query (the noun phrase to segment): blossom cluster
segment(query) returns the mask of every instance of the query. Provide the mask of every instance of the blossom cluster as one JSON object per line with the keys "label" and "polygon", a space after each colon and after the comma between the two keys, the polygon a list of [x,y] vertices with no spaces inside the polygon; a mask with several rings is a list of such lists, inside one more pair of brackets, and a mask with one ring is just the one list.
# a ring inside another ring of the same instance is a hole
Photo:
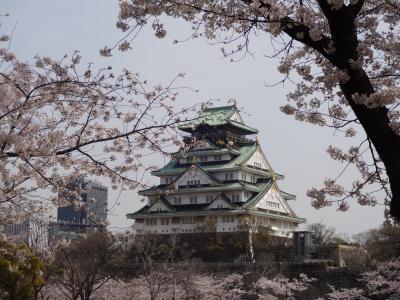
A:
{"label": "blossom cluster", "polygon": [[157,152],[166,153],[166,147],[180,144],[175,129],[176,124],[184,120],[189,108],[174,112],[173,105],[178,93],[173,87],[173,83],[180,75],[165,87],[159,85],[151,86],[136,73],[125,69],[119,74],[115,74],[111,66],[97,71],[90,65],[82,70],[81,57],[77,51],[59,61],[46,57],[36,57],[33,65],[19,61],[7,48],[0,48],[0,55],[0,172],[0,223],[14,222],[47,209],[50,204],[60,206],[74,204],[77,208],[85,205],[80,198],[82,190],[67,188],[68,184],[89,174],[93,177],[107,177],[113,187],[135,188],[142,185],[143,174],[155,167],[143,158],[146,154]]}

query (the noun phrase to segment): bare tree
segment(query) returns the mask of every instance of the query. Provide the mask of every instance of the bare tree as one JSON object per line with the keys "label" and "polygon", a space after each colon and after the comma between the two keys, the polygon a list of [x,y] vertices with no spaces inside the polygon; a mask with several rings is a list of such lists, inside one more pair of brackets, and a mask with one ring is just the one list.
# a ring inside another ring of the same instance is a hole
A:
{"label": "bare tree", "polygon": [[306,230],[311,232],[312,237],[315,244],[323,245],[335,243],[337,240],[337,236],[335,228],[321,223],[315,223],[307,225]]}
{"label": "bare tree", "polygon": [[89,300],[93,292],[100,288],[114,275],[112,272],[112,265],[114,257],[120,254],[119,249],[119,244],[109,235],[104,233],[96,232],[87,236],[87,238],[74,241],[67,247],[60,246],[56,251],[52,267],[54,271],[47,284],[53,285],[59,289],[68,299],[74,300],[78,299],[85,300]]}
{"label": "bare tree", "polygon": [[354,241],[361,246],[361,248],[365,249],[371,258],[375,260],[382,261],[388,260],[392,258],[399,257],[400,253],[400,228],[399,224],[393,223],[395,224],[385,223],[380,228],[374,229],[369,230],[362,233],[357,234],[352,237]]}

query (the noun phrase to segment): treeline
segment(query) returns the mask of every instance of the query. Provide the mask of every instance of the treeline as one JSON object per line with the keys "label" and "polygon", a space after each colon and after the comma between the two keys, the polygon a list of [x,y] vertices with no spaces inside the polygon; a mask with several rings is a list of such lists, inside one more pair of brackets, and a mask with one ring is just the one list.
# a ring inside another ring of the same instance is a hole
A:
{"label": "treeline", "polygon": [[[352,282],[358,282],[357,286],[335,285],[326,278],[339,273],[337,268],[329,268],[324,278],[313,278],[308,274],[279,274],[276,269],[266,266],[263,270],[243,273],[232,273],[226,270],[210,271],[206,263],[198,258],[199,251],[209,251],[209,256],[236,252],[230,248],[246,252],[245,238],[242,244],[227,235],[215,235],[199,238],[191,245],[194,236],[187,235],[185,240],[177,236],[166,237],[122,235],[114,236],[104,233],[93,233],[86,238],[68,243],[61,243],[45,252],[38,253],[24,245],[14,245],[3,238],[0,242],[0,299],[83,299],[267,299],[286,299],[290,297],[297,299],[392,299],[399,299],[400,293],[398,288],[400,281],[399,238],[400,229],[398,225],[385,224],[381,227],[355,236],[351,243],[359,245],[369,256],[363,269],[349,270],[346,276],[352,276]],[[263,239],[260,234],[255,242],[256,248],[271,245],[277,242],[265,233]]]}

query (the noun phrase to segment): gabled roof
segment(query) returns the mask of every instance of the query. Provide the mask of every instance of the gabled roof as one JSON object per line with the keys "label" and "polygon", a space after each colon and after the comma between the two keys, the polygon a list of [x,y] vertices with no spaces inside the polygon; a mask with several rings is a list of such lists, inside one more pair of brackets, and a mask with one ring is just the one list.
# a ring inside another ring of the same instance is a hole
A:
{"label": "gabled roof", "polygon": [[168,210],[171,211],[176,211],[176,208],[169,203],[164,197],[161,197],[151,205],[146,205],[141,208],[138,210],[136,212],[127,214],[127,217],[131,217],[137,215],[149,213],[154,214],[159,212],[153,211],[155,212],[150,211],[152,207],[161,202],[163,204],[170,209]]}
{"label": "gabled roof", "polygon": [[211,150],[218,150],[219,148],[219,147],[215,145],[212,141],[205,139],[198,141],[197,142],[189,151],[194,151]]}
{"label": "gabled roof", "polygon": [[187,167],[185,171],[181,174],[173,181],[167,186],[170,188],[172,188],[177,181],[188,172],[192,171],[195,169],[199,170],[201,172],[207,176],[214,184],[221,184],[220,180],[219,180],[214,176],[203,169],[199,164],[195,162],[191,166]]}
{"label": "gabled roof", "polygon": [[[245,163],[247,163],[253,156],[258,151],[261,155],[261,156],[264,161],[266,165],[266,170],[271,172],[271,174],[275,176],[276,174],[273,170],[271,166],[266,157],[266,156],[259,143],[257,141],[257,146],[255,150],[248,156],[244,162]],[[265,170],[255,167],[256,166],[246,164],[245,167],[248,168],[259,170]],[[277,174],[280,176],[283,176],[281,175]]]}
{"label": "gabled roof", "polygon": [[236,208],[238,205],[230,200],[225,194],[221,193],[222,194],[218,194],[216,198],[206,207],[203,209],[207,210],[211,210],[216,208],[212,208],[213,204],[218,201],[222,201],[228,205],[230,209],[231,208]]}
{"label": "gabled roof", "polygon": [[[271,180],[267,183],[266,183],[262,191],[253,198],[246,202],[243,206],[243,208],[245,208],[249,209],[256,206],[257,203],[267,194],[270,189],[274,187],[277,191],[282,197],[282,198],[285,203],[281,203],[290,213],[292,217],[297,218],[297,216],[293,210],[291,208],[286,202],[286,198],[285,197],[280,190],[275,180]],[[285,193],[288,195],[290,194]],[[290,195],[293,196],[295,195]]]}
{"label": "gabled roof", "polygon": [[153,203],[153,204],[148,207],[147,211],[151,211],[152,208],[160,203],[161,203],[167,207],[170,211],[175,211],[175,208],[163,197],[159,197],[159,199]]}
{"label": "gabled roof", "polygon": [[235,104],[230,106],[226,106],[207,108],[204,109],[197,118],[177,127],[184,131],[190,132],[195,131],[197,127],[201,125],[205,125],[213,127],[217,126],[230,125],[238,128],[243,130],[248,134],[253,134],[258,132],[258,130],[250,127],[241,122],[241,116],[238,121],[231,120],[231,117],[235,114],[240,114]]}
{"label": "gabled roof", "polygon": [[263,196],[268,192],[273,185],[273,180],[269,180],[260,187],[261,189],[261,191],[253,197],[250,198],[243,206],[243,208],[249,208],[253,206],[260,201]]}

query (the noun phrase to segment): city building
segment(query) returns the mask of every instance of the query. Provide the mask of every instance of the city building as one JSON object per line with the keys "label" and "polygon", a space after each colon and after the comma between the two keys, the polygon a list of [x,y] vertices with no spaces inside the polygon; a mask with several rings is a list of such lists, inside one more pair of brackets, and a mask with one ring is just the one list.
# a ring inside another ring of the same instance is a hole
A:
{"label": "city building", "polygon": [[[62,223],[87,224],[94,225],[104,225],[107,219],[107,204],[108,188],[100,183],[85,179],[83,180],[78,180],[67,187],[71,190],[81,190],[80,196],[84,205],[80,207],[71,204],[63,207],[58,207],[57,212],[57,222]],[[68,195],[67,197],[70,203],[74,202],[73,196]]]}
{"label": "city building", "polygon": [[234,232],[252,229],[255,233],[260,226],[269,227],[275,236],[290,237],[299,224],[305,222],[304,218],[299,218],[287,202],[295,200],[295,196],[281,190],[278,185],[278,180],[283,179],[283,175],[277,174],[268,162],[257,138],[248,138],[257,134],[258,130],[245,124],[236,105],[204,109],[197,118],[180,126],[179,129],[189,135],[184,138],[185,146],[172,155],[171,161],[159,170],[153,171],[152,175],[159,177],[159,184],[138,193],[147,198],[147,204],[138,211],[128,214],[128,218],[135,220],[134,228],[137,233],[166,234],[206,232]]}
{"label": "city building", "polygon": [[100,231],[105,230],[105,226],[101,225],[86,224],[78,223],[51,222],[48,227],[49,235],[49,244],[52,245],[57,242],[65,240],[66,241],[70,241],[86,237],[89,234],[96,231]]}
{"label": "city building", "polygon": [[10,224],[0,226],[0,231],[5,235],[11,240],[17,243],[26,243],[29,247],[44,250],[48,245],[48,222],[39,218],[35,218],[27,218],[21,222]]}
{"label": "city building", "polygon": [[[78,180],[67,187],[72,191],[80,191],[80,195],[83,205],[79,206],[71,205],[57,208],[57,222],[53,222],[49,224],[49,238],[51,244],[61,240],[74,240],[85,236],[91,232],[99,230],[105,230],[107,218],[107,208],[108,188],[97,182],[88,179]],[[75,203],[73,194],[61,195],[61,196],[67,198],[68,202]]]}

